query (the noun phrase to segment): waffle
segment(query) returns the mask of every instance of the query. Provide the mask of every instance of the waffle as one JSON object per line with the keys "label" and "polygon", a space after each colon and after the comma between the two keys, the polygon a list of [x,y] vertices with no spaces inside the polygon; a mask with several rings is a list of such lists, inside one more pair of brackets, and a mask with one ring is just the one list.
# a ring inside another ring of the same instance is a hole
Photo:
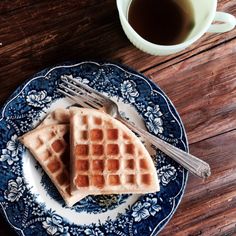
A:
{"label": "waffle", "polygon": [[70,108],[70,133],[71,137],[70,141],[71,151],[70,150],[71,157],[70,161],[71,169],[71,193],[76,195],[76,193],[97,195],[98,194],[113,194],[136,193],[149,193],[159,191],[159,186],[156,169],[150,156],[144,146],[134,133],[119,121],[100,111],[92,109],[78,108]]}
{"label": "waffle", "polygon": [[53,111],[54,112],[49,113],[43,121],[39,124],[37,128],[39,128],[47,125],[58,124],[69,124],[69,118],[70,116],[69,111],[68,109],[58,108]]}
{"label": "waffle", "polygon": [[68,206],[71,206],[86,196],[85,194],[77,194],[76,196],[72,196],[70,192],[69,169],[69,125],[59,123],[69,123],[68,114],[69,116],[68,110],[64,109],[58,109],[53,112],[49,114],[37,128],[33,130],[22,136],[19,140],[28,148],[35,158],[40,164],[58,190]]}

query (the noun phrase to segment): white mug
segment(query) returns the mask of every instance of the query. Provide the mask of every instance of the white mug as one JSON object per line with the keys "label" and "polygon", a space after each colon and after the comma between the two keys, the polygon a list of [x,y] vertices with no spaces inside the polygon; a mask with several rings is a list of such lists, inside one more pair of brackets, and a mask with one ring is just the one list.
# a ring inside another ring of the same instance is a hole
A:
{"label": "white mug", "polygon": [[[190,0],[192,4],[193,8],[195,21],[195,25],[193,29],[187,38],[184,42],[174,45],[160,45],[152,43],[146,40],[139,35],[131,26],[128,21],[128,15],[129,7],[132,1],[133,0],[116,0],[118,10],[121,24],[123,29],[125,33],[129,39],[136,47],[145,52],[154,55],[169,55],[183,50],[192,44],[201,37],[204,33],[208,32],[215,33],[221,33],[226,32],[231,30],[235,27],[236,23],[236,18],[232,15],[222,12],[216,12],[217,4],[217,0]],[[213,23],[213,21],[219,21],[223,23],[221,24]]]}

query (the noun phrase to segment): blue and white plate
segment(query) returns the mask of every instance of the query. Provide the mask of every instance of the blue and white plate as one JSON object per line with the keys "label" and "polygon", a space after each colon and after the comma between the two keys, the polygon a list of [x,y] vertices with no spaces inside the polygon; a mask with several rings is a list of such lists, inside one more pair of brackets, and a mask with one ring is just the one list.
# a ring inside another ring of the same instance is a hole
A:
{"label": "blue and white plate", "polygon": [[143,141],[154,161],[160,181],[160,192],[154,194],[138,195],[127,195],[88,196],[71,208],[66,207],[62,199],[48,177],[27,150],[18,141],[18,137],[32,129],[45,117],[47,113],[59,107],[68,107],[73,103],[56,91],[62,76],[70,76],[77,79],[110,97],[118,103],[123,115],[137,125],[146,129],[151,133],[184,150],[188,150],[186,135],[181,121],[173,105],[161,89],[144,76],[130,69],[111,63],[100,63],[88,61],[75,64],[66,64],[43,70],[26,82],[15,91],[1,110],[0,121],[0,200],[1,210],[9,223],[19,235],[34,236],[52,235],[65,236],[83,235],[96,236],[114,235],[125,236],[145,236],[156,235],[170,219],[178,206],[183,195],[187,179],[187,171],[147,142]]}

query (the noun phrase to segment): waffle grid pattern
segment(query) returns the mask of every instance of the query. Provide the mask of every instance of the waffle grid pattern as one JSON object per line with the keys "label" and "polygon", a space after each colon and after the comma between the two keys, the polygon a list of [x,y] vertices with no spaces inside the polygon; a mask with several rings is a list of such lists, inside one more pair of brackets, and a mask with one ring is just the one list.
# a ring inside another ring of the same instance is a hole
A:
{"label": "waffle grid pattern", "polygon": [[69,124],[70,114],[68,109],[58,108],[57,109],[47,115],[45,119],[41,122],[37,128],[41,128],[48,125],[63,124]]}
{"label": "waffle grid pattern", "polygon": [[108,120],[103,120],[97,116],[89,115],[80,115],[78,114],[73,117],[74,144],[74,171],[73,182],[77,189],[86,188],[91,190],[100,188],[104,191],[116,188],[123,190],[128,188],[135,189],[139,188],[144,185],[148,186],[152,184],[152,176],[150,173],[150,167],[148,162],[143,155],[141,149],[137,147],[132,139],[121,129],[115,126]]}
{"label": "waffle grid pattern", "polygon": [[50,177],[55,183],[58,189],[58,190],[70,195],[70,180],[68,171],[69,169],[69,146],[67,141],[65,137],[68,133],[68,127],[63,125],[56,129],[50,129],[46,127],[37,131],[36,132],[35,139],[31,145],[31,149],[35,152],[37,159],[43,167]]}

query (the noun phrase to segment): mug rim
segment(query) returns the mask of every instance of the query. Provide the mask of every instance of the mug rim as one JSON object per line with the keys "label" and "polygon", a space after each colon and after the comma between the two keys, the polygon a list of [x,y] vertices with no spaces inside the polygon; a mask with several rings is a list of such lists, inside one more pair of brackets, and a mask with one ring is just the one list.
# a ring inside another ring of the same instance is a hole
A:
{"label": "mug rim", "polygon": [[124,0],[116,0],[116,2],[119,14],[122,20],[122,23],[126,24],[126,27],[128,27],[128,29],[135,38],[141,42],[141,44],[146,46],[158,49],[169,49],[167,50],[182,48],[190,45],[196,41],[204,35],[207,31],[214,19],[216,13],[217,7],[217,0],[214,0],[208,20],[202,29],[193,37],[181,43],[172,45],[166,45],[156,44],[149,41],[140,36],[132,27],[129,23],[126,16],[125,15],[121,8],[121,7],[120,3]]}

